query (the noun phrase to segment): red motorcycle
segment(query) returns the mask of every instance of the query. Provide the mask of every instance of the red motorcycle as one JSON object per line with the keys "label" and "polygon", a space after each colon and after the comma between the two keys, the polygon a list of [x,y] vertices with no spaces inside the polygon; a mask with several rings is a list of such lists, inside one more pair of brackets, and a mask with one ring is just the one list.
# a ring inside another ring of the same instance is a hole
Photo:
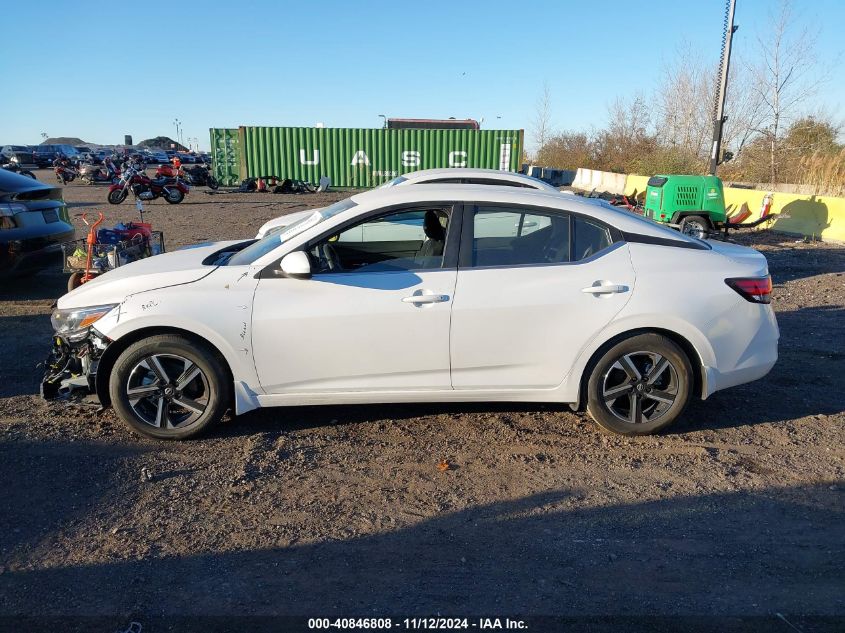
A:
{"label": "red motorcycle", "polygon": [[178,178],[174,179],[161,178],[151,179],[139,167],[128,166],[124,171],[119,181],[109,188],[108,202],[112,204],[120,204],[126,199],[131,191],[137,199],[146,201],[161,197],[171,204],[179,204],[190,190],[189,186]]}
{"label": "red motorcycle", "polygon": [[63,185],[73,181],[78,175],[79,175],[67,159],[58,159],[53,162],[54,172],[58,181]]}

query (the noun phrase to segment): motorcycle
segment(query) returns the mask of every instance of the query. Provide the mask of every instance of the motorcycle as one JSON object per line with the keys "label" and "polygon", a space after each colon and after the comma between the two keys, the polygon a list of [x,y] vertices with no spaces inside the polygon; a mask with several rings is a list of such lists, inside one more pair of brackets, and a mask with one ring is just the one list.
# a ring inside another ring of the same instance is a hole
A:
{"label": "motorcycle", "polygon": [[120,204],[126,199],[130,190],[137,199],[146,201],[161,197],[171,204],[179,204],[190,190],[189,186],[178,178],[173,180],[160,178],[152,179],[137,167],[129,165],[124,171],[119,181],[109,187],[108,202],[112,204]]}
{"label": "motorcycle", "polygon": [[86,184],[91,185],[97,183],[116,183],[119,179],[121,171],[108,164],[101,166],[90,163],[82,163],[79,168],[79,178]]}
{"label": "motorcycle", "polygon": [[34,173],[28,170],[22,169],[19,164],[15,161],[11,161],[5,164],[1,165],[0,164],[0,168],[4,169],[11,172],[34,179],[37,179]]}
{"label": "motorcycle", "polygon": [[79,174],[70,164],[69,162],[54,164],[54,172],[58,181],[64,185],[76,179]]}
{"label": "motorcycle", "polygon": [[193,184],[198,185],[204,185],[213,190],[218,189],[219,183],[209,169],[203,165],[198,165],[186,170]]}
{"label": "motorcycle", "polygon": [[156,176],[160,178],[166,178],[170,179],[181,178],[191,185],[198,186],[207,186],[213,190],[218,189],[219,183],[206,167],[200,165],[189,168],[186,170],[180,167],[176,168],[170,165],[164,164],[158,167],[156,171]]}

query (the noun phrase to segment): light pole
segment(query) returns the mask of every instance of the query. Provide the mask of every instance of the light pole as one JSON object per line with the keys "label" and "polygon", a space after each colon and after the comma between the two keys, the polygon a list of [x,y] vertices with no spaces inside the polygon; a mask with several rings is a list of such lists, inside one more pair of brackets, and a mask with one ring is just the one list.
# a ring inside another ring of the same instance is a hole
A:
{"label": "light pole", "polygon": [[176,118],[173,123],[174,123],[176,130],[176,139],[175,139],[178,144],[182,145],[181,134],[181,124],[180,119]]}
{"label": "light pole", "polygon": [[382,114],[377,115],[383,119],[383,129],[386,129],[387,127],[387,119],[386,115]]}
{"label": "light pole", "polygon": [[721,146],[724,122],[728,119],[724,112],[733,34],[739,28],[733,24],[736,0],[726,0],[726,9],[721,61],[718,77],[719,81],[714,106],[714,125],[709,170],[709,174],[716,175],[718,165],[725,160],[729,160],[734,156],[729,151],[721,156]]}

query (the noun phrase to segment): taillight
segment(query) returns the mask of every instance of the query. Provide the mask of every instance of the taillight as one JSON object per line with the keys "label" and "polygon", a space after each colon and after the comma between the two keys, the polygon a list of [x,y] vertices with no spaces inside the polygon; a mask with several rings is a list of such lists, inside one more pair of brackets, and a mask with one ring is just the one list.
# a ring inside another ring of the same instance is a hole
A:
{"label": "taillight", "polygon": [[756,303],[767,304],[771,302],[772,285],[771,276],[764,277],[734,278],[725,279],[725,283],[748,301]]}

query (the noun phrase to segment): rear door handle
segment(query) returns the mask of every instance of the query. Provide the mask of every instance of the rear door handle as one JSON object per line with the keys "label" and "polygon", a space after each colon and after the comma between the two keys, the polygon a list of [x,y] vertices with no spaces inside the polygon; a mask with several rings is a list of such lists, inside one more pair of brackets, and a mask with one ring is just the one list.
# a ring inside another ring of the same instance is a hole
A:
{"label": "rear door handle", "polygon": [[406,303],[419,304],[429,304],[449,301],[450,296],[439,294],[422,294],[418,295],[414,295],[402,298],[402,301]]}
{"label": "rear door handle", "polygon": [[593,286],[582,288],[582,293],[595,294],[597,295],[602,294],[612,294],[625,292],[629,289],[627,286],[615,284],[602,284],[598,282]]}

